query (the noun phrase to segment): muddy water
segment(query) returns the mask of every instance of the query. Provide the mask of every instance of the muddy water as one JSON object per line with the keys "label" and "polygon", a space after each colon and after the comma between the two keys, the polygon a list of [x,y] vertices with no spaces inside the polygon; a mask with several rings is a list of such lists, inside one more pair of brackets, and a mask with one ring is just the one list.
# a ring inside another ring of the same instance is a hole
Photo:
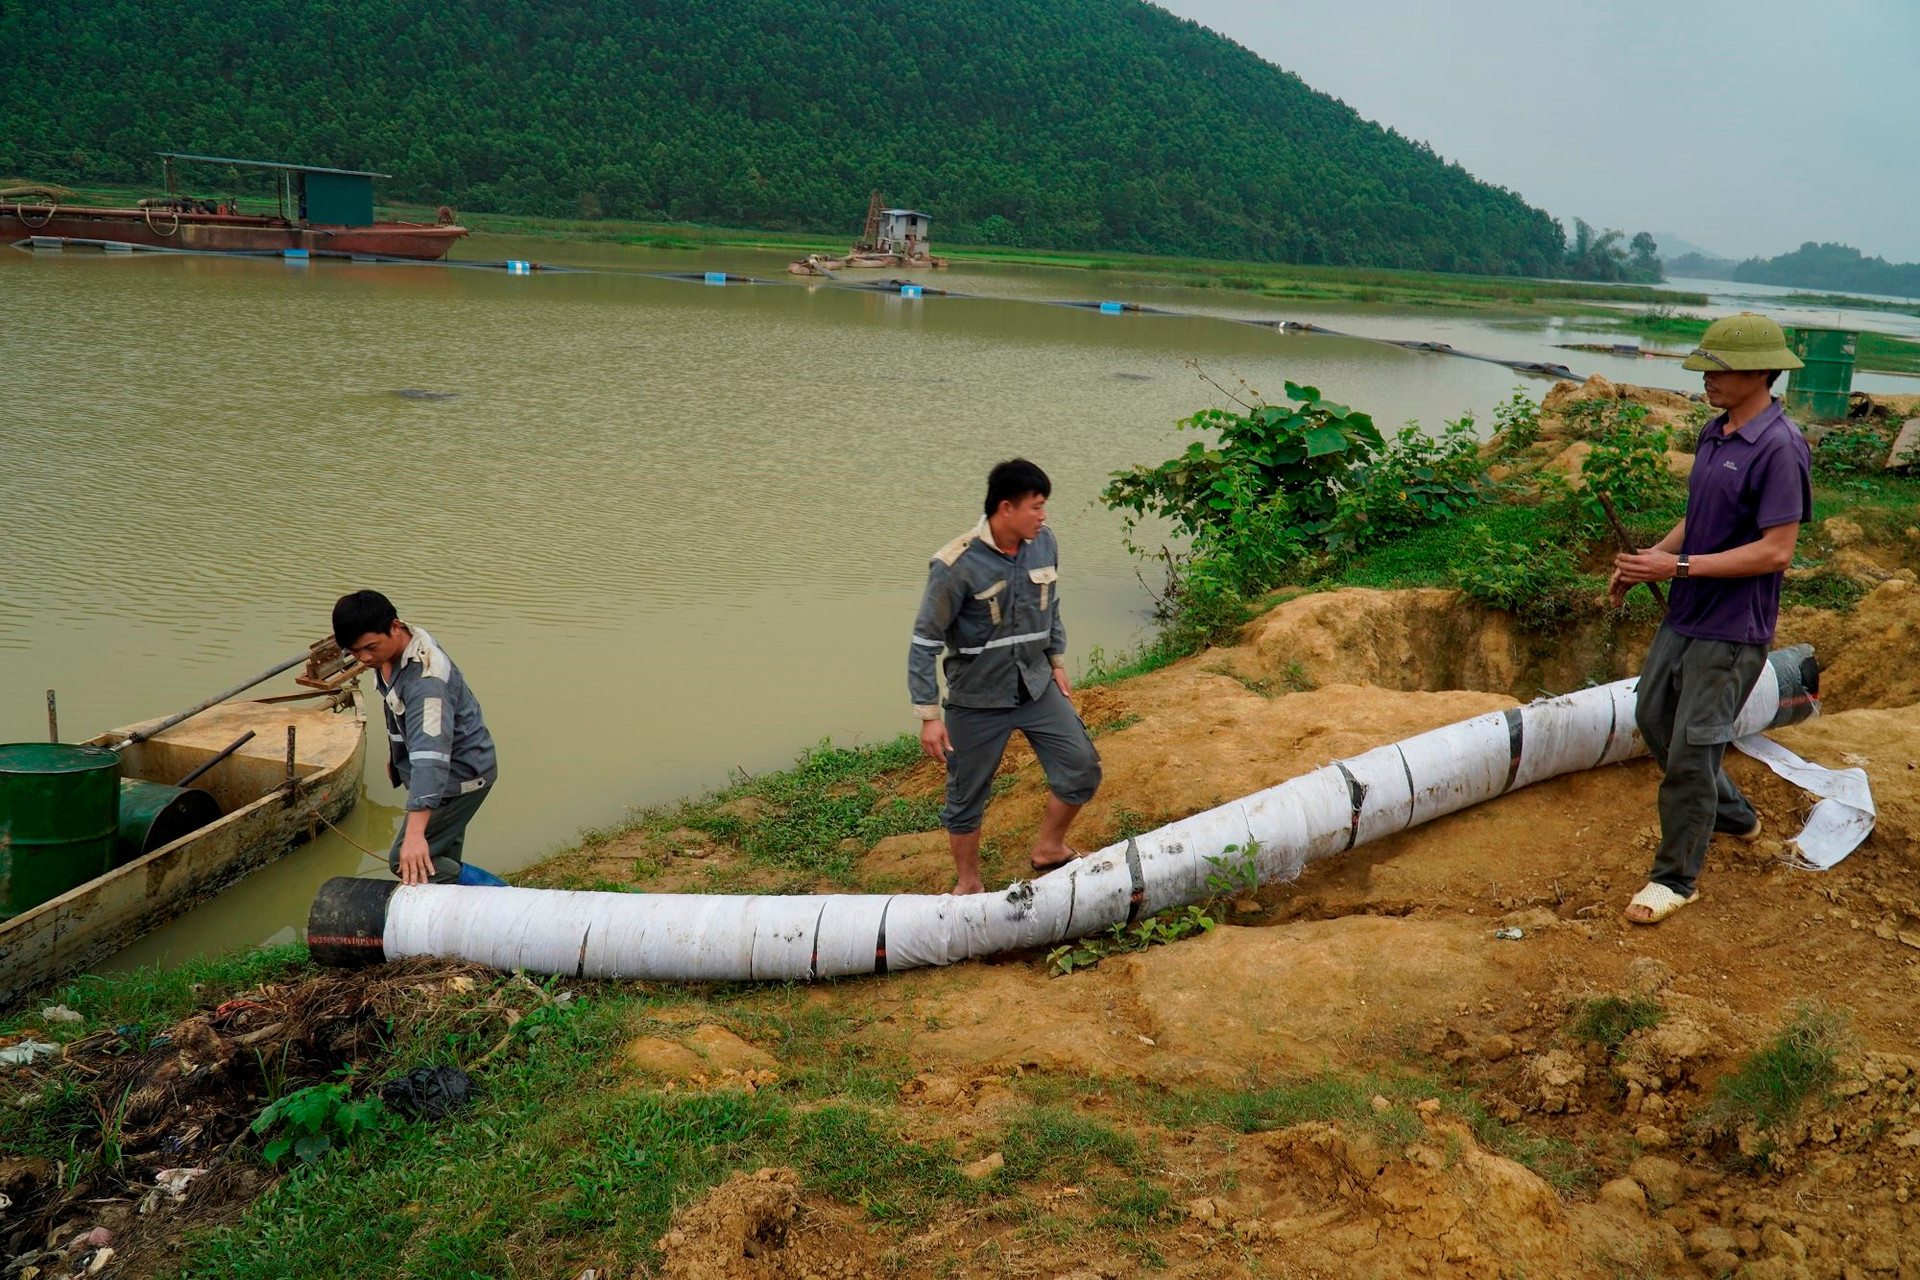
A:
{"label": "muddy water", "polygon": [[[518,276],[447,268],[0,251],[0,504],[7,544],[0,580],[0,741],[41,737],[44,689],[56,688],[69,738],[178,708],[305,646],[342,590],[378,585],[443,642],[478,691],[499,744],[503,780],[474,829],[468,856],[499,871],[518,867],[639,805],[724,782],[731,770],[773,768],[819,738],[874,741],[910,728],[902,665],[927,554],[974,521],[985,468],[1018,452],[1053,474],[1072,665],[1140,638],[1148,602],[1096,492],[1110,469],[1165,457],[1182,443],[1174,420],[1219,398],[1185,363],[1275,394],[1289,377],[1371,410],[1384,427],[1488,409],[1522,379],[1504,368],[1335,338],[1290,336],[1208,320],[1110,316],[1020,301],[894,298],[787,283],[779,255],[673,253],[497,240],[465,246],[469,258],[533,257],[628,273]],[[1538,360],[1563,336],[1435,315],[1306,309],[1056,271],[970,268],[939,283],[1013,298],[1118,297],[1229,314],[1283,316]],[[292,935],[321,879],[376,867],[345,840],[330,834],[123,954],[116,964],[160,961]],[[384,849],[400,817],[374,739],[366,791],[346,830],[359,843]],[[692,267],[781,276],[778,286],[715,288],[630,274]],[[1598,360],[1611,377],[1643,374],[1640,362]]]}

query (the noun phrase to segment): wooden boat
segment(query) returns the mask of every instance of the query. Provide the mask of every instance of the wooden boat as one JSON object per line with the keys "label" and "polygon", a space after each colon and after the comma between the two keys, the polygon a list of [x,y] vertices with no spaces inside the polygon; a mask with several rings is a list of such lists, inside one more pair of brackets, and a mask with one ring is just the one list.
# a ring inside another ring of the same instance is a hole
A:
{"label": "wooden boat", "polygon": [[[355,805],[361,789],[366,724],[355,685],[347,683],[326,691],[247,701],[221,702],[122,750],[121,777],[174,784],[250,730],[257,735],[193,783],[215,797],[224,816],[63,894],[0,923],[0,1008],[39,987],[89,967],[316,835],[323,820],[336,823]],[[86,745],[114,746],[166,722],[156,719],[98,735]],[[294,731],[291,782],[288,764],[288,728]]]}
{"label": "wooden boat", "polygon": [[[166,195],[141,200],[133,206],[94,206],[69,202],[55,186],[21,187],[0,198],[0,242],[13,243],[35,238],[207,252],[282,253],[288,250],[431,260],[443,259],[456,241],[470,233],[444,208],[439,224],[373,220],[372,179],[389,175],[308,165],[162,153],[166,168]],[[174,174],[175,161],[267,170],[276,176],[276,206],[272,212],[241,212],[237,198],[207,199],[180,193]]]}

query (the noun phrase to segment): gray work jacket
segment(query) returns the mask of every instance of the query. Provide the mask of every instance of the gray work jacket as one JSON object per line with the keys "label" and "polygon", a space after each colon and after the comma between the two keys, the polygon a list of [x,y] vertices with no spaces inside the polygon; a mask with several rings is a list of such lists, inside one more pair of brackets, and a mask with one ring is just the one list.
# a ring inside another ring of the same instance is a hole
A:
{"label": "gray work jacket", "polygon": [[936,668],[943,656],[948,705],[975,708],[1015,707],[1024,684],[1027,699],[1038,699],[1051,679],[1051,668],[1064,666],[1065,634],[1060,614],[1057,542],[1051,529],[1045,527],[1009,557],[994,546],[985,517],[973,530],[947,544],[930,561],[927,585],[913,630],[908,658],[909,694],[922,720],[940,716]]}
{"label": "gray work jacket", "polygon": [[438,807],[446,797],[479,791],[498,779],[495,745],[482,717],[481,707],[459,670],[426,631],[407,623],[413,638],[396,663],[391,684],[375,673],[376,685],[383,701],[392,767],[408,790],[407,810],[430,810]]}

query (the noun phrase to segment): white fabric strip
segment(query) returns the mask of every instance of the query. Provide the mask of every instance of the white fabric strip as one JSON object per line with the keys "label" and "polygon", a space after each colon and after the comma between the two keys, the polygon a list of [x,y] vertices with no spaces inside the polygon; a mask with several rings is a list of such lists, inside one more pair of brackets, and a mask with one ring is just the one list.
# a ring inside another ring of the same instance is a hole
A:
{"label": "white fabric strip", "polygon": [[1803,760],[1790,750],[1758,734],[1736,740],[1732,745],[1765,764],[1778,776],[1820,799],[1814,806],[1802,831],[1787,844],[1796,856],[1791,861],[1807,869],[1828,870],[1846,857],[1870,834],[1878,817],[1866,772],[1856,767],[1833,769]]}

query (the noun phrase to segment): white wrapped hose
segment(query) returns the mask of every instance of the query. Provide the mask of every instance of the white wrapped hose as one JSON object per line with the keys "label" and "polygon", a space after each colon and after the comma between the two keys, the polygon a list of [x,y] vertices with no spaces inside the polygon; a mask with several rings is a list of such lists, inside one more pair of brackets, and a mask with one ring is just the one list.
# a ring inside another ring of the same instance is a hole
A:
{"label": "white wrapped hose", "polygon": [[[1634,680],[1625,680],[1469,719],[1384,746],[1097,851],[1036,880],[978,895],[671,895],[423,885],[340,879],[323,887],[310,920],[309,941],[315,960],[343,965],[410,956],[458,958],[499,968],[588,977],[663,980],[805,980],[943,964],[1003,951],[1052,945],[1206,897],[1224,859],[1252,848],[1259,882],[1293,879],[1304,865],[1550,777],[1622,761],[1645,751],[1634,726]],[[1803,646],[1773,654],[1735,725],[1739,737],[1816,715],[1817,672]]]}

